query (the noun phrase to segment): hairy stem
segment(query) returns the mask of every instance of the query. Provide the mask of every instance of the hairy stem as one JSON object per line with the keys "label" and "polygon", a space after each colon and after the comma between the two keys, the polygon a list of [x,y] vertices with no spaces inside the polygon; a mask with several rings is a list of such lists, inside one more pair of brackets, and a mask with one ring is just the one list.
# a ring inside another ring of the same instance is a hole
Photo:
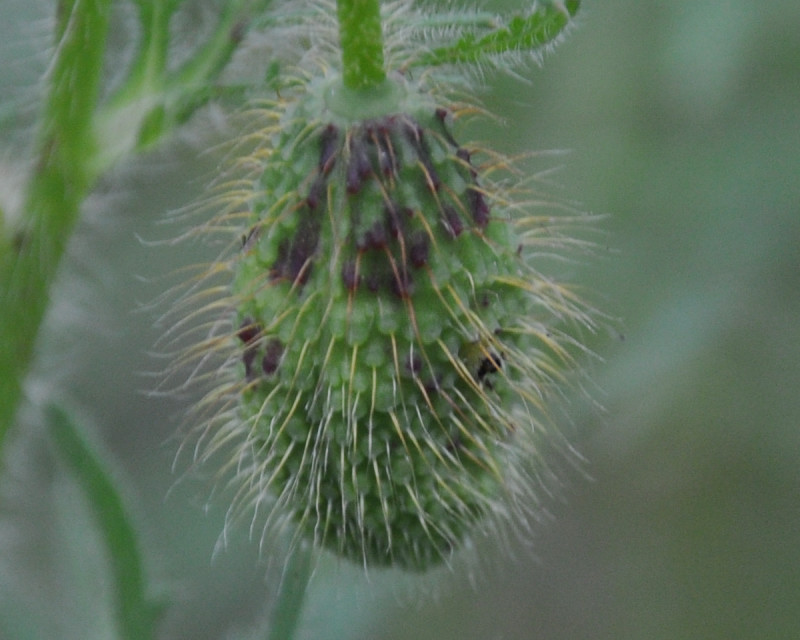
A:
{"label": "hairy stem", "polygon": [[385,78],[382,29],[379,0],[337,0],[337,9],[343,70],[343,82],[346,87],[352,89],[367,89],[379,86]]}
{"label": "hairy stem", "polygon": [[3,315],[0,324],[0,447],[14,416],[37,334],[49,300],[49,291],[62,255],[93,179],[91,163],[96,145],[92,129],[92,119],[98,95],[111,4],[110,0],[63,0],[58,4],[56,55],[51,71],[48,94],[39,135],[39,158],[29,184],[25,205],[26,223],[5,241],[0,262],[0,309]]}

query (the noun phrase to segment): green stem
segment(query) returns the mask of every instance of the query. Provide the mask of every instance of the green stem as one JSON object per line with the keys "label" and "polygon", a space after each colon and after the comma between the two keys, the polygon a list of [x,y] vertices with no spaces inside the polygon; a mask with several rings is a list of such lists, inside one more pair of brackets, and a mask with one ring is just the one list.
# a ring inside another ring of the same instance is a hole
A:
{"label": "green stem", "polygon": [[268,640],[290,640],[294,635],[300,619],[312,567],[312,556],[311,549],[306,545],[302,544],[291,550],[279,587],[277,599],[274,605]]}
{"label": "green stem", "polygon": [[27,221],[12,236],[4,238],[0,247],[0,410],[0,446],[13,420],[37,334],[49,300],[49,291],[68,239],[78,218],[80,208],[93,180],[91,165],[96,149],[92,120],[98,96],[111,4],[110,0],[61,0],[57,10],[57,53],[52,69],[39,139],[39,157],[29,184],[24,209]]}
{"label": "green stem", "polygon": [[122,639],[127,640],[148,640],[153,638],[157,619],[163,607],[150,601],[146,592],[145,579],[135,531],[113,480],[99,457],[88,444],[71,418],[62,410],[56,407],[50,407],[50,416],[51,433],[61,455],[68,464],[93,510],[108,553],[116,595],[116,611]]}
{"label": "green stem", "polygon": [[379,0],[337,0],[337,9],[343,69],[343,84],[350,89],[367,89],[379,86],[385,80],[383,40]]}

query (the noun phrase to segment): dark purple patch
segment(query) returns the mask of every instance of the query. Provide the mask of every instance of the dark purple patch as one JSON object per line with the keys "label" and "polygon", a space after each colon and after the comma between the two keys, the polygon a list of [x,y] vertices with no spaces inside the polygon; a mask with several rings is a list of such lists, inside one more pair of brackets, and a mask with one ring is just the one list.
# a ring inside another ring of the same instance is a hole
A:
{"label": "dark purple patch", "polygon": [[437,108],[435,112],[436,117],[440,122],[442,127],[442,131],[445,138],[453,147],[458,147],[458,144],[451,134],[447,126],[447,118],[449,114],[448,110],[441,108]]}
{"label": "dark purple patch", "polygon": [[405,366],[407,371],[413,375],[417,375],[421,371],[422,367],[422,360],[420,356],[416,354],[411,355],[406,358]]}
{"label": "dark purple patch", "polygon": [[477,380],[484,383],[486,376],[498,372],[502,367],[502,361],[499,355],[490,352],[487,357],[483,358],[479,365],[476,375]]}
{"label": "dark purple patch", "polygon": [[347,290],[352,292],[358,288],[359,282],[359,274],[357,273],[356,262],[353,260],[346,260],[342,265],[341,274],[344,285]]}
{"label": "dark purple patch", "polygon": [[483,358],[479,365],[478,369],[475,376],[477,381],[488,389],[493,389],[494,385],[493,381],[489,376],[501,370],[502,366],[502,358],[503,357],[491,351],[487,356]]}
{"label": "dark purple patch", "polygon": [[477,170],[472,166],[471,161],[471,156],[470,152],[462,147],[459,147],[456,152],[456,157],[464,163],[468,168],[470,177],[474,182],[477,177]]}
{"label": "dark purple patch", "polygon": [[245,317],[240,324],[239,328],[236,335],[239,340],[246,345],[255,341],[261,333],[262,329],[251,317]]}
{"label": "dark purple patch", "polygon": [[308,195],[306,199],[306,203],[309,209],[314,210],[317,208],[325,196],[326,184],[326,179],[324,174],[320,174],[313,182]]}
{"label": "dark purple patch", "polygon": [[410,297],[413,291],[413,280],[410,273],[406,269],[404,265],[401,265],[396,272],[392,272],[389,281],[389,287],[392,293],[397,297],[401,299],[405,299]]}
{"label": "dark purple patch", "polygon": [[413,148],[424,171],[427,185],[431,191],[437,192],[441,186],[441,181],[433,165],[422,128],[417,123],[406,123],[404,130],[406,136]]}
{"label": "dark purple patch", "polygon": [[264,374],[268,376],[274,374],[278,369],[284,351],[284,347],[280,340],[273,338],[267,344],[265,350],[265,354],[262,359],[262,370]]}
{"label": "dark purple patch", "polygon": [[261,327],[251,318],[247,317],[243,319],[237,332],[237,337],[245,346],[242,356],[242,361],[245,368],[245,375],[247,380],[252,380],[254,377],[253,365],[258,351],[258,341],[262,332]]}
{"label": "dark purple patch", "polygon": [[456,453],[461,450],[463,446],[463,442],[460,433],[455,433],[450,439],[446,446],[446,450],[451,453]]}
{"label": "dark purple patch", "polygon": [[425,391],[429,396],[439,392],[441,388],[441,384],[438,378],[434,377],[424,382],[423,387]]}
{"label": "dark purple patch", "polygon": [[420,230],[414,233],[410,239],[408,245],[408,253],[409,259],[414,267],[419,268],[427,264],[429,256],[429,238],[425,231]]}
{"label": "dark purple patch", "polygon": [[287,279],[302,285],[306,283],[310,275],[311,269],[311,262],[316,252],[319,240],[319,222],[311,209],[306,206],[296,212],[301,218],[291,238],[284,238],[280,243],[278,249],[278,255],[270,270],[270,276],[274,279]]}
{"label": "dark purple patch", "polygon": [[350,140],[350,155],[346,173],[346,188],[348,193],[353,194],[357,193],[362,188],[364,181],[368,178],[371,173],[371,167],[364,139],[359,135],[353,135]]}
{"label": "dark purple patch", "polygon": [[395,238],[399,237],[403,226],[400,214],[401,212],[399,206],[395,203],[391,201],[387,201],[384,207],[385,221],[386,228],[391,237]]}
{"label": "dark purple patch", "polygon": [[469,188],[466,195],[468,207],[475,223],[480,228],[485,228],[489,221],[490,215],[490,211],[489,206],[483,193],[474,188]]}
{"label": "dark purple patch", "polygon": [[327,175],[332,170],[336,160],[339,132],[337,127],[329,123],[322,133],[320,143],[320,150],[319,169],[322,174]]}
{"label": "dark purple patch", "polygon": [[380,250],[386,248],[388,240],[387,231],[382,221],[376,220],[370,228],[366,231],[361,245],[366,249],[371,249]]}
{"label": "dark purple patch", "polygon": [[317,248],[319,237],[319,229],[317,223],[306,218],[298,227],[294,235],[283,275],[291,280],[300,284],[305,284],[310,276],[310,262]]}
{"label": "dark purple patch", "polygon": [[453,206],[447,204],[442,207],[442,221],[446,230],[451,237],[456,238],[462,233],[464,226],[459,214]]}
{"label": "dark purple patch", "polygon": [[410,142],[415,149],[423,145],[423,131],[421,126],[414,121],[410,120],[404,121],[403,131]]}

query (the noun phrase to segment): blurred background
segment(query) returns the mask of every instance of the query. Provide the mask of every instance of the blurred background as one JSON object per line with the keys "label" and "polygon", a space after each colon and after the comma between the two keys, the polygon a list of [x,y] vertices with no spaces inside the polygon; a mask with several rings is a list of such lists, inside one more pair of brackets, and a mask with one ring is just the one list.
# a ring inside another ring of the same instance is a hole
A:
{"label": "blurred background", "polygon": [[[606,218],[598,224],[598,253],[575,267],[572,276],[612,319],[590,341],[602,360],[589,363],[599,409],[576,397],[567,431],[586,461],[583,470],[565,474],[560,498],[545,505],[552,516],[531,524],[534,551],[483,549],[481,567],[431,575],[420,589],[410,579],[323,562],[313,578],[300,638],[364,640],[782,639],[800,636],[800,101],[800,4],[796,0],[648,3],[631,0],[584,1],[578,30],[541,67],[523,71],[527,84],[510,77],[492,78],[484,100],[507,124],[481,132],[502,150],[565,149],[571,153],[557,158],[559,194]],[[159,335],[152,310],[141,310],[163,287],[159,276],[196,259],[198,247],[151,246],[147,241],[176,235],[176,226],[162,224],[166,213],[188,205],[220,159],[200,151],[225,137],[207,113],[163,150],[120,167],[92,196],[62,274],[29,389],[34,401],[56,393],[78,411],[121,482],[142,536],[149,577],[169,604],[161,631],[166,639],[257,638],[276,584],[274,569],[244,531],[233,531],[219,551],[225,505],[206,500],[211,486],[173,473],[181,399],[146,395],[154,383],[143,373],[161,366],[149,353]],[[82,496],[38,425],[38,412],[29,406],[7,451],[0,489],[0,638],[112,638],[105,557]],[[5,199],[19,171],[16,155],[27,138],[21,132],[33,122],[36,82],[44,67],[47,4],[4,0],[0,10],[0,100],[16,107],[4,110],[0,184]]]}

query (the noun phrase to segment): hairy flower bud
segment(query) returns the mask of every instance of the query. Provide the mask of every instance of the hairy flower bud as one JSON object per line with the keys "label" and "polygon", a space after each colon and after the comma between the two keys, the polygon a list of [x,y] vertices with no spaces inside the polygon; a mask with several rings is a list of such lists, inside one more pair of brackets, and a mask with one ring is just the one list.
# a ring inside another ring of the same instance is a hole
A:
{"label": "hairy flower bud", "polygon": [[547,224],[521,215],[490,177],[502,160],[482,166],[474,161],[480,150],[461,146],[451,131],[454,109],[398,77],[374,93],[347,92],[335,76],[315,79],[262,114],[269,124],[251,137],[257,141],[246,162],[256,168],[243,200],[241,244],[227,264],[234,275],[229,296],[231,337],[208,341],[225,353],[229,386],[212,391],[206,400],[222,404],[224,420],[214,423],[211,450],[233,443],[236,453],[239,503],[270,504],[270,513],[285,516],[303,537],[363,565],[389,565],[421,570],[447,560],[473,532],[513,513],[520,495],[532,492],[520,482],[520,462],[530,451],[531,435],[546,422],[543,398],[569,357],[566,342],[550,325],[586,317],[566,289],[542,277],[531,266],[525,248]]}
{"label": "hairy flower bud", "polygon": [[561,357],[561,349],[543,328],[557,303],[525,260],[521,227],[493,192],[483,169],[472,161],[473,150],[461,147],[450,131],[450,110],[398,81],[384,89],[392,98],[365,96],[349,110],[336,78],[312,83],[303,94],[284,102],[267,137],[259,176],[255,177],[244,244],[233,260],[238,352],[240,434],[255,458],[258,492],[269,493],[308,538],[359,563],[423,569],[447,558],[480,522],[494,512],[507,487],[508,447],[538,420],[541,387],[547,384],[553,356]]}

